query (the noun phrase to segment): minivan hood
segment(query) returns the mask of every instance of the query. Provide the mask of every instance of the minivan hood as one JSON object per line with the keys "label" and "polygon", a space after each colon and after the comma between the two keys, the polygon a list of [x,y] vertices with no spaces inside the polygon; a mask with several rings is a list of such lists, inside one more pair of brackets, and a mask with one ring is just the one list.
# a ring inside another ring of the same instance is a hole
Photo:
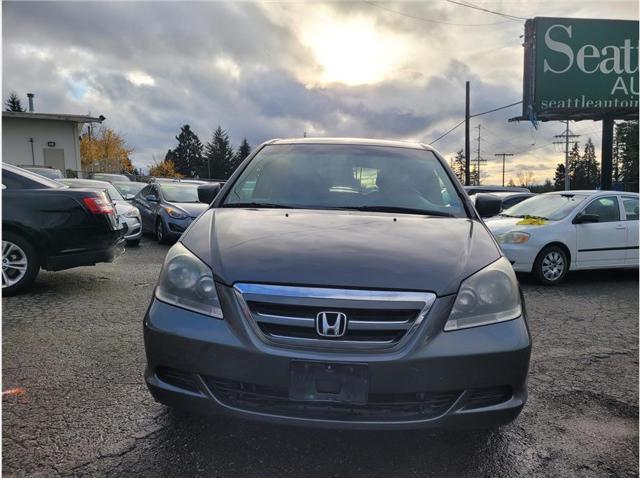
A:
{"label": "minivan hood", "polygon": [[197,217],[210,206],[208,204],[200,203],[178,203],[172,202],[168,203],[182,210],[188,214],[192,217]]}
{"label": "minivan hood", "polygon": [[206,211],[182,238],[182,243],[211,267],[217,280],[228,285],[240,282],[249,282],[326,287],[431,291],[439,295],[455,294],[462,280],[500,257],[499,249],[482,222],[467,219],[445,218],[414,215],[340,211],[218,208]]}

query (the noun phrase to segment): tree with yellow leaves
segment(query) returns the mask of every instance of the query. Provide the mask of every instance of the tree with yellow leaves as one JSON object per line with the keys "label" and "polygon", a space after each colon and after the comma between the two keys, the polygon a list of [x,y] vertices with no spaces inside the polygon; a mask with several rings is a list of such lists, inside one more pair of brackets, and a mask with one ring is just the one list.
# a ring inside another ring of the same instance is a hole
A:
{"label": "tree with yellow leaves", "polygon": [[174,178],[178,179],[184,177],[182,174],[177,173],[175,169],[175,165],[173,161],[166,159],[159,163],[155,163],[150,169],[149,172],[149,176],[158,177]]}
{"label": "tree with yellow leaves", "polygon": [[118,173],[127,172],[132,173],[134,169],[130,159],[133,148],[129,148],[124,139],[117,131],[102,126],[97,132],[88,127],[82,135],[80,139],[80,146],[81,162],[84,170],[91,171]]}

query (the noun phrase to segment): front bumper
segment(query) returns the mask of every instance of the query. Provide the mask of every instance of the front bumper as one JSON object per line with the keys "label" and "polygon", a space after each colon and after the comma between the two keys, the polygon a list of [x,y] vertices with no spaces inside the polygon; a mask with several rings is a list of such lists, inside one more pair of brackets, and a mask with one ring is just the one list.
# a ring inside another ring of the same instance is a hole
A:
{"label": "front bumper", "polygon": [[[526,386],[531,344],[525,318],[497,324],[445,333],[443,327],[452,305],[453,296],[437,299],[420,328],[400,350],[385,352],[342,352],[280,347],[258,341],[244,319],[240,306],[228,288],[220,287],[225,320],[219,320],[153,300],[144,319],[144,335],[147,358],[145,380],[153,396],[162,403],[205,413],[221,413],[276,423],[333,428],[374,429],[402,429],[435,427],[458,428],[480,428],[500,425],[514,420],[526,402]],[[369,402],[361,407],[325,402],[295,402],[287,398],[292,360],[338,364],[367,365],[369,377]]]}
{"label": "front bumper", "polygon": [[189,217],[183,219],[179,219],[166,215],[165,214],[164,219],[166,227],[165,230],[167,237],[174,240],[178,240],[184,232],[190,225],[195,218]]}
{"label": "front bumper", "polygon": [[504,254],[511,263],[515,272],[521,272],[528,273],[532,272],[533,266],[536,258],[541,248],[536,244],[527,242],[523,244],[499,244]]}
{"label": "front bumper", "polygon": [[139,240],[142,236],[142,230],[141,221],[140,217],[126,217],[122,216],[122,220],[126,223],[127,229],[124,239],[128,241]]}

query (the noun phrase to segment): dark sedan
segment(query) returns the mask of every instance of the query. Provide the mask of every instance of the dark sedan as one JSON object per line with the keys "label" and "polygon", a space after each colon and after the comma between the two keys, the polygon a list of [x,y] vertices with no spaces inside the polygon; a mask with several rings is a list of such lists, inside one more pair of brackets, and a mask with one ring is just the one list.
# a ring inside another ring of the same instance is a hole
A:
{"label": "dark sedan", "polygon": [[195,218],[207,209],[207,205],[200,203],[198,199],[197,184],[177,183],[153,183],[148,185],[137,194],[132,202],[140,211],[142,222],[143,231],[153,233],[159,243],[169,243],[178,239]]}
{"label": "dark sedan", "polygon": [[54,271],[112,261],[122,250],[122,227],[117,223],[115,209],[105,191],[93,189],[69,189],[60,183],[17,167],[4,164],[2,168],[2,197],[3,205],[2,228],[2,287],[3,295],[17,294],[30,286],[35,279],[40,269]]}

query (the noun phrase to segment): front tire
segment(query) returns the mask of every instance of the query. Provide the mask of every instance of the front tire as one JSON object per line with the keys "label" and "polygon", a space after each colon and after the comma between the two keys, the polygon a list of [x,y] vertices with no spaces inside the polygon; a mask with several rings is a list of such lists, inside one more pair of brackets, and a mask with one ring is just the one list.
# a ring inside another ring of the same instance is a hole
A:
{"label": "front tire", "polygon": [[4,296],[10,296],[15,295],[25,290],[33,283],[40,269],[40,264],[37,252],[30,242],[19,235],[11,232],[7,232],[3,234],[2,247],[2,291]]}
{"label": "front tire", "polygon": [[133,240],[126,240],[126,245],[130,247],[135,247],[139,246],[140,242],[140,239],[137,239]]}
{"label": "front tire", "polygon": [[544,248],[538,255],[534,263],[533,272],[538,282],[544,285],[557,285],[563,281],[569,268],[569,259],[564,249],[558,246],[552,245]]}
{"label": "front tire", "polygon": [[156,225],[155,231],[156,239],[159,244],[168,244],[166,228],[162,219],[158,218]]}

